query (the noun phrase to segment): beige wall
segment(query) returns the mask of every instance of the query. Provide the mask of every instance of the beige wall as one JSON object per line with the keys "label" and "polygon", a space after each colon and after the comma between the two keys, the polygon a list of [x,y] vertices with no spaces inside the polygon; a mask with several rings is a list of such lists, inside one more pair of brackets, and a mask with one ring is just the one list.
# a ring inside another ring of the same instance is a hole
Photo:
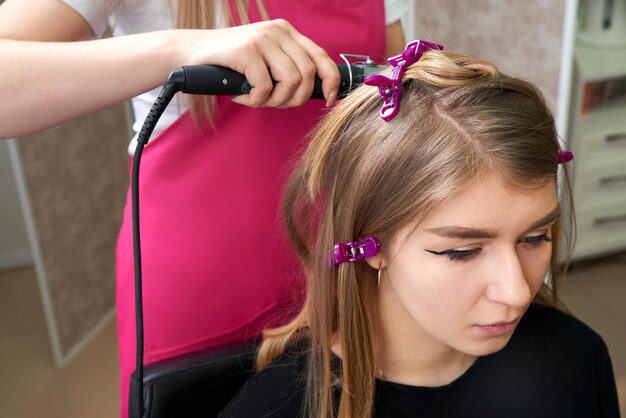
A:
{"label": "beige wall", "polygon": [[540,88],[555,112],[559,88],[559,77],[563,39],[563,25],[567,0],[414,0],[415,27],[413,28],[416,38],[429,40],[446,45],[446,49],[464,53],[477,55],[492,61],[504,72],[532,81]]}
{"label": "beige wall", "polygon": [[126,151],[129,135],[127,116],[124,106],[119,105],[78,119],[72,122],[17,140],[17,145],[28,209],[27,214],[33,233],[35,261],[52,339],[53,351],[58,365],[62,365],[67,358],[105,317],[109,317],[113,309],[115,284],[114,251],[128,180],[128,156]]}
{"label": "beige wall", "polygon": [[0,268],[10,268],[22,265],[32,264],[32,260],[21,208],[19,202],[15,179],[12,169],[8,147],[8,141],[4,141],[0,140]]}

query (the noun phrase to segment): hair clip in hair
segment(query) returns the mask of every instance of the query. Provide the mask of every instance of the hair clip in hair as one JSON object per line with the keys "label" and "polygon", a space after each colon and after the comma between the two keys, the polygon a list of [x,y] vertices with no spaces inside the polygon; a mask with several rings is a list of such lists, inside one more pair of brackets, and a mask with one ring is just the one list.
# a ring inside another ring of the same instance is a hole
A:
{"label": "hair clip in hair", "polygon": [[374,236],[368,236],[363,239],[353,242],[337,242],[334,246],[334,264],[337,265],[346,262],[355,262],[360,261],[367,257],[375,256],[380,251],[380,243]]}
{"label": "hair clip in hair", "polygon": [[409,43],[402,54],[389,58],[387,61],[393,66],[390,77],[376,74],[365,77],[364,82],[366,85],[377,86],[384,103],[380,111],[380,115],[385,121],[389,121],[395,117],[399,110],[399,105],[403,90],[401,85],[402,77],[405,69],[419,60],[424,52],[432,49],[439,50],[443,50],[445,46],[420,40],[416,40]]}
{"label": "hair clip in hair", "polygon": [[573,152],[569,151],[560,151],[559,150],[558,155],[557,159],[559,165],[560,164],[566,163],[570,161],[574,158],[574,156]]}

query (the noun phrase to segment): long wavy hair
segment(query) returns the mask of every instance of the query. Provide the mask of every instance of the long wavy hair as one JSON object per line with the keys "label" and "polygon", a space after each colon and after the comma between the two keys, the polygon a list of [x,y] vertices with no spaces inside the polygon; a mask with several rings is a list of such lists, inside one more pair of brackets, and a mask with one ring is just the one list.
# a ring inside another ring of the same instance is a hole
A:
{"label": "long wavy hair", "polygon": [[[306,302],[298,316],[287,325],[265,331],[256,366],[262,369],[279,356],[292,344],[304,341],[308,357],[304,410],[307,417],[369,417],[373,410],[378,341],[375,329],[376,270],[364,262],[342,264],[336,268],[329,268],[329,251],[337,241],[352,241],[370,234],[379,237],[383,253],[391,237],[408,222],[420,219],[485,173],[494,172],[510,185],[519,188],[533,189],[557,178],[559,143],[553,117],[539,91],[529,83],[500,73],[492,63],[475,57],[440,51],[430,51],[405,71],[402,82],[404,90],[399,114],[387,124],[378,115],[382,102],[376,87],[361,86],[327,114],[318,126],[286,189],[284,205],[287,227],[292,243],[304,265],[308,281]],[[564,274],[562,251],[571,255],[573,226],[568,174],[564,169],[556,182],[564,216],[552,227],[553,247],[549,275],[535,298],[536,302],[559,308],[558,285]],[[335,373],[331,368],[332,344],[339,344],[342,358],[341,373]],[[342,389],[340,399],[333,399],[333,390],[338,384]]]}

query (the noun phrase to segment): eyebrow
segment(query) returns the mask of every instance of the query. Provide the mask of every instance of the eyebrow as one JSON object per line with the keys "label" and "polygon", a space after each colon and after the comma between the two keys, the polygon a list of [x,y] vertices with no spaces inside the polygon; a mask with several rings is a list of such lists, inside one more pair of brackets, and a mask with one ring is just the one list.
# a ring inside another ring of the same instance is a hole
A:
{"label": "eyebrow", "polygon": [[[439,227],[424,230],[430,232],[445,238],[470,239],[492,239],[497,237],[497,233],[493,230],[477,229],[469,228],[458,226],[447,226],[443,227]],[[558,219],[561,215],[559,208],[557,207],[548,214],[539,220],[535,222],[529,227],[527,231],[531,231],[551,223]]]}

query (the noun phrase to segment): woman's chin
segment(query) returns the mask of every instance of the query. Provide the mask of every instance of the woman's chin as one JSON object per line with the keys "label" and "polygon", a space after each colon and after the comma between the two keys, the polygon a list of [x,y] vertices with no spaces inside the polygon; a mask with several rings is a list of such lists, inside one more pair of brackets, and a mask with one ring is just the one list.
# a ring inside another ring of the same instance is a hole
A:
{"label": "woman's chin", "polygon": [[502,350],[508,343],[510,341],[511,335],[501,335],[503,336],[494,337],[487,339],[482,339],[471,344],[469,344],[461,351],[467,354],[480,357],[489,355],[497,352]]}

